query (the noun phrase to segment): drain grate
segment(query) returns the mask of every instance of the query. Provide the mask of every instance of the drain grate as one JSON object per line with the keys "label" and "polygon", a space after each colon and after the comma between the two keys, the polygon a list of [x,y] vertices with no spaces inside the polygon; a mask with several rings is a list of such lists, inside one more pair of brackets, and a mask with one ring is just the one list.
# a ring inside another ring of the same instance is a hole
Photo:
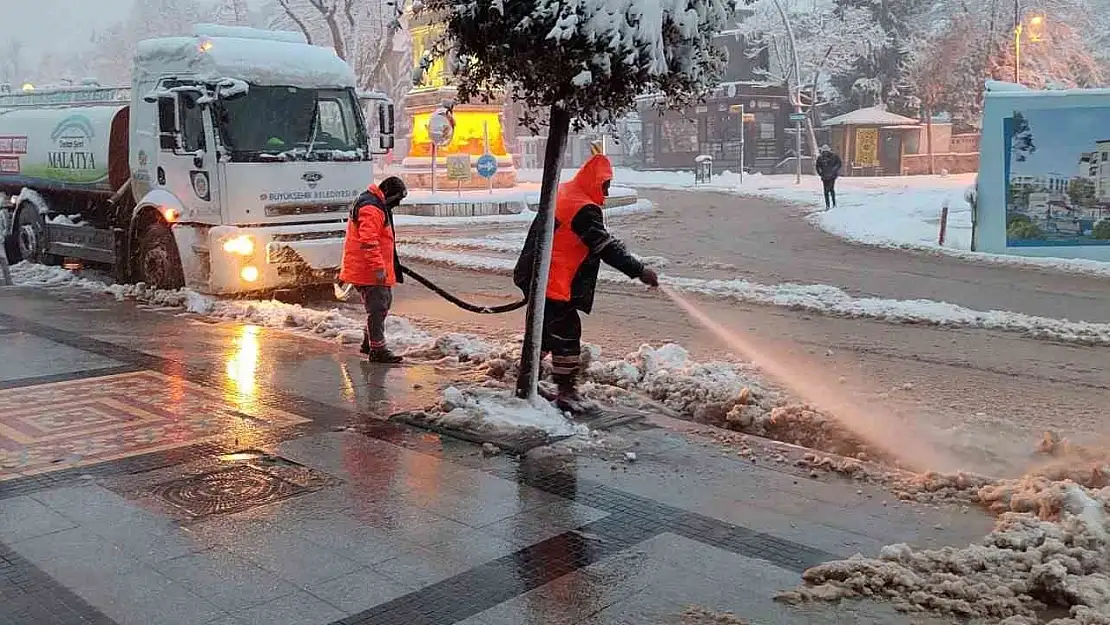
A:
{"label": "drain grate", "polygon": [[168,503],[183,510],[192,517],[197,518],[237,512],[289,498],[312,490],[247,464],[240,464],[231,467],[175,480],[156,487],[154,492]]}

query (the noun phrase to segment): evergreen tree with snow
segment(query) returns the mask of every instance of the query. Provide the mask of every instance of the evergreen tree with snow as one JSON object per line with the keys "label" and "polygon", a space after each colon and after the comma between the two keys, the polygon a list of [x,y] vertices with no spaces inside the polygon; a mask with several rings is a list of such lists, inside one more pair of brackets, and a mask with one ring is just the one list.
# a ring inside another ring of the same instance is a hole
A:
{"label": "evergreen tree with snow", "polygon": [[[548,138],[537,219],[544,227],[530,292],[538,293],[537,285],[546,285],[554,225],[553,205],[569,128],[610,125],[634,108],[637,96],[657,92],[671,107],[684,107],[703,99],[719,81],[727,60],[725,52],[711,43],[736,8],[733,0],[432,0],[424,0],[416,6],[418,13],[429,13],[446,24],[445,39],[434,46],[436,56],[453,55],[459,100],[492,99],[498,90],[507,90],[532,111],[549,109]],[[544,297],[531,297],[518,391],[518,396],[535,397]],[[537,120],[530,118],[523,121],[535,129]]]}

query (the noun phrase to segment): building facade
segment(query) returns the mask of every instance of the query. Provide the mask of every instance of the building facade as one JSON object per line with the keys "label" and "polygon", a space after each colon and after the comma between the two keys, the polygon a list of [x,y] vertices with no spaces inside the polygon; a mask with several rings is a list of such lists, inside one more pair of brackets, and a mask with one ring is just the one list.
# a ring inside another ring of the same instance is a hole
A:
{"label": "building facade", "polygon": [[[661,110],[661,98],[645,97],[638,102],[638,110],[642,128],[639,167],[646,169],[692,169],[696,158],[701,155],[713,156],[716,171],[738,170],[743,145],[745,170],[771,173],[792,147],[793,139],[786,131],[789,124],[790,104],[786,87],[761,80],[761,71],[768,68],[767,54],[752,56],[746,39],[738,31],[726,31],[719,36],[719,43],[727,49],[730,58],[723,80],[704,104],[681,110]],[[743,122],[740,108],[746,114],[750,114],[749,121]]]}

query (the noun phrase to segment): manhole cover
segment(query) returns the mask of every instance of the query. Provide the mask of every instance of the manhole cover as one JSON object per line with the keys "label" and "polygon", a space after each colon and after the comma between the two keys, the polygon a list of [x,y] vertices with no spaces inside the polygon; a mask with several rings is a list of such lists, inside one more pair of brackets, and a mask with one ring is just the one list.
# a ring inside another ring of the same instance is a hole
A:
{"label": "manhole cover", "polygon": [[157,494],[169,503],[183,510],[193,517],[201,517],[238,512],[285,499],[306,492],[310,489],[246,464],[241,464],[227,468],[176,480],[155,487]]}

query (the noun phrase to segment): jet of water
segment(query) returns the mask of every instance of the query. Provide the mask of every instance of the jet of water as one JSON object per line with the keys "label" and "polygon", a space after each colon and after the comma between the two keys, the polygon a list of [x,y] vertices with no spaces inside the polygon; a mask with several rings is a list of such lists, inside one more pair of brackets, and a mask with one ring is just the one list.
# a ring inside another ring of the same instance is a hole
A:
{"label": "jet of water", "polygon": [[734,352],[755,364],[768,375],[810,405],[833,417],[843,426],[870,444],[896,458],[906,466],[921,470],[951,471],[959,469],[961,463],[928,443],[924,432],[912,432],[906,422],[894,419],[882,411],[864,406],[849,396],[845,388],[830,383],[818,367],[776,354],[737,334],[711,318],[708,314],[670,287],[660,286],[662,292],[699,324],[714,334]]}

